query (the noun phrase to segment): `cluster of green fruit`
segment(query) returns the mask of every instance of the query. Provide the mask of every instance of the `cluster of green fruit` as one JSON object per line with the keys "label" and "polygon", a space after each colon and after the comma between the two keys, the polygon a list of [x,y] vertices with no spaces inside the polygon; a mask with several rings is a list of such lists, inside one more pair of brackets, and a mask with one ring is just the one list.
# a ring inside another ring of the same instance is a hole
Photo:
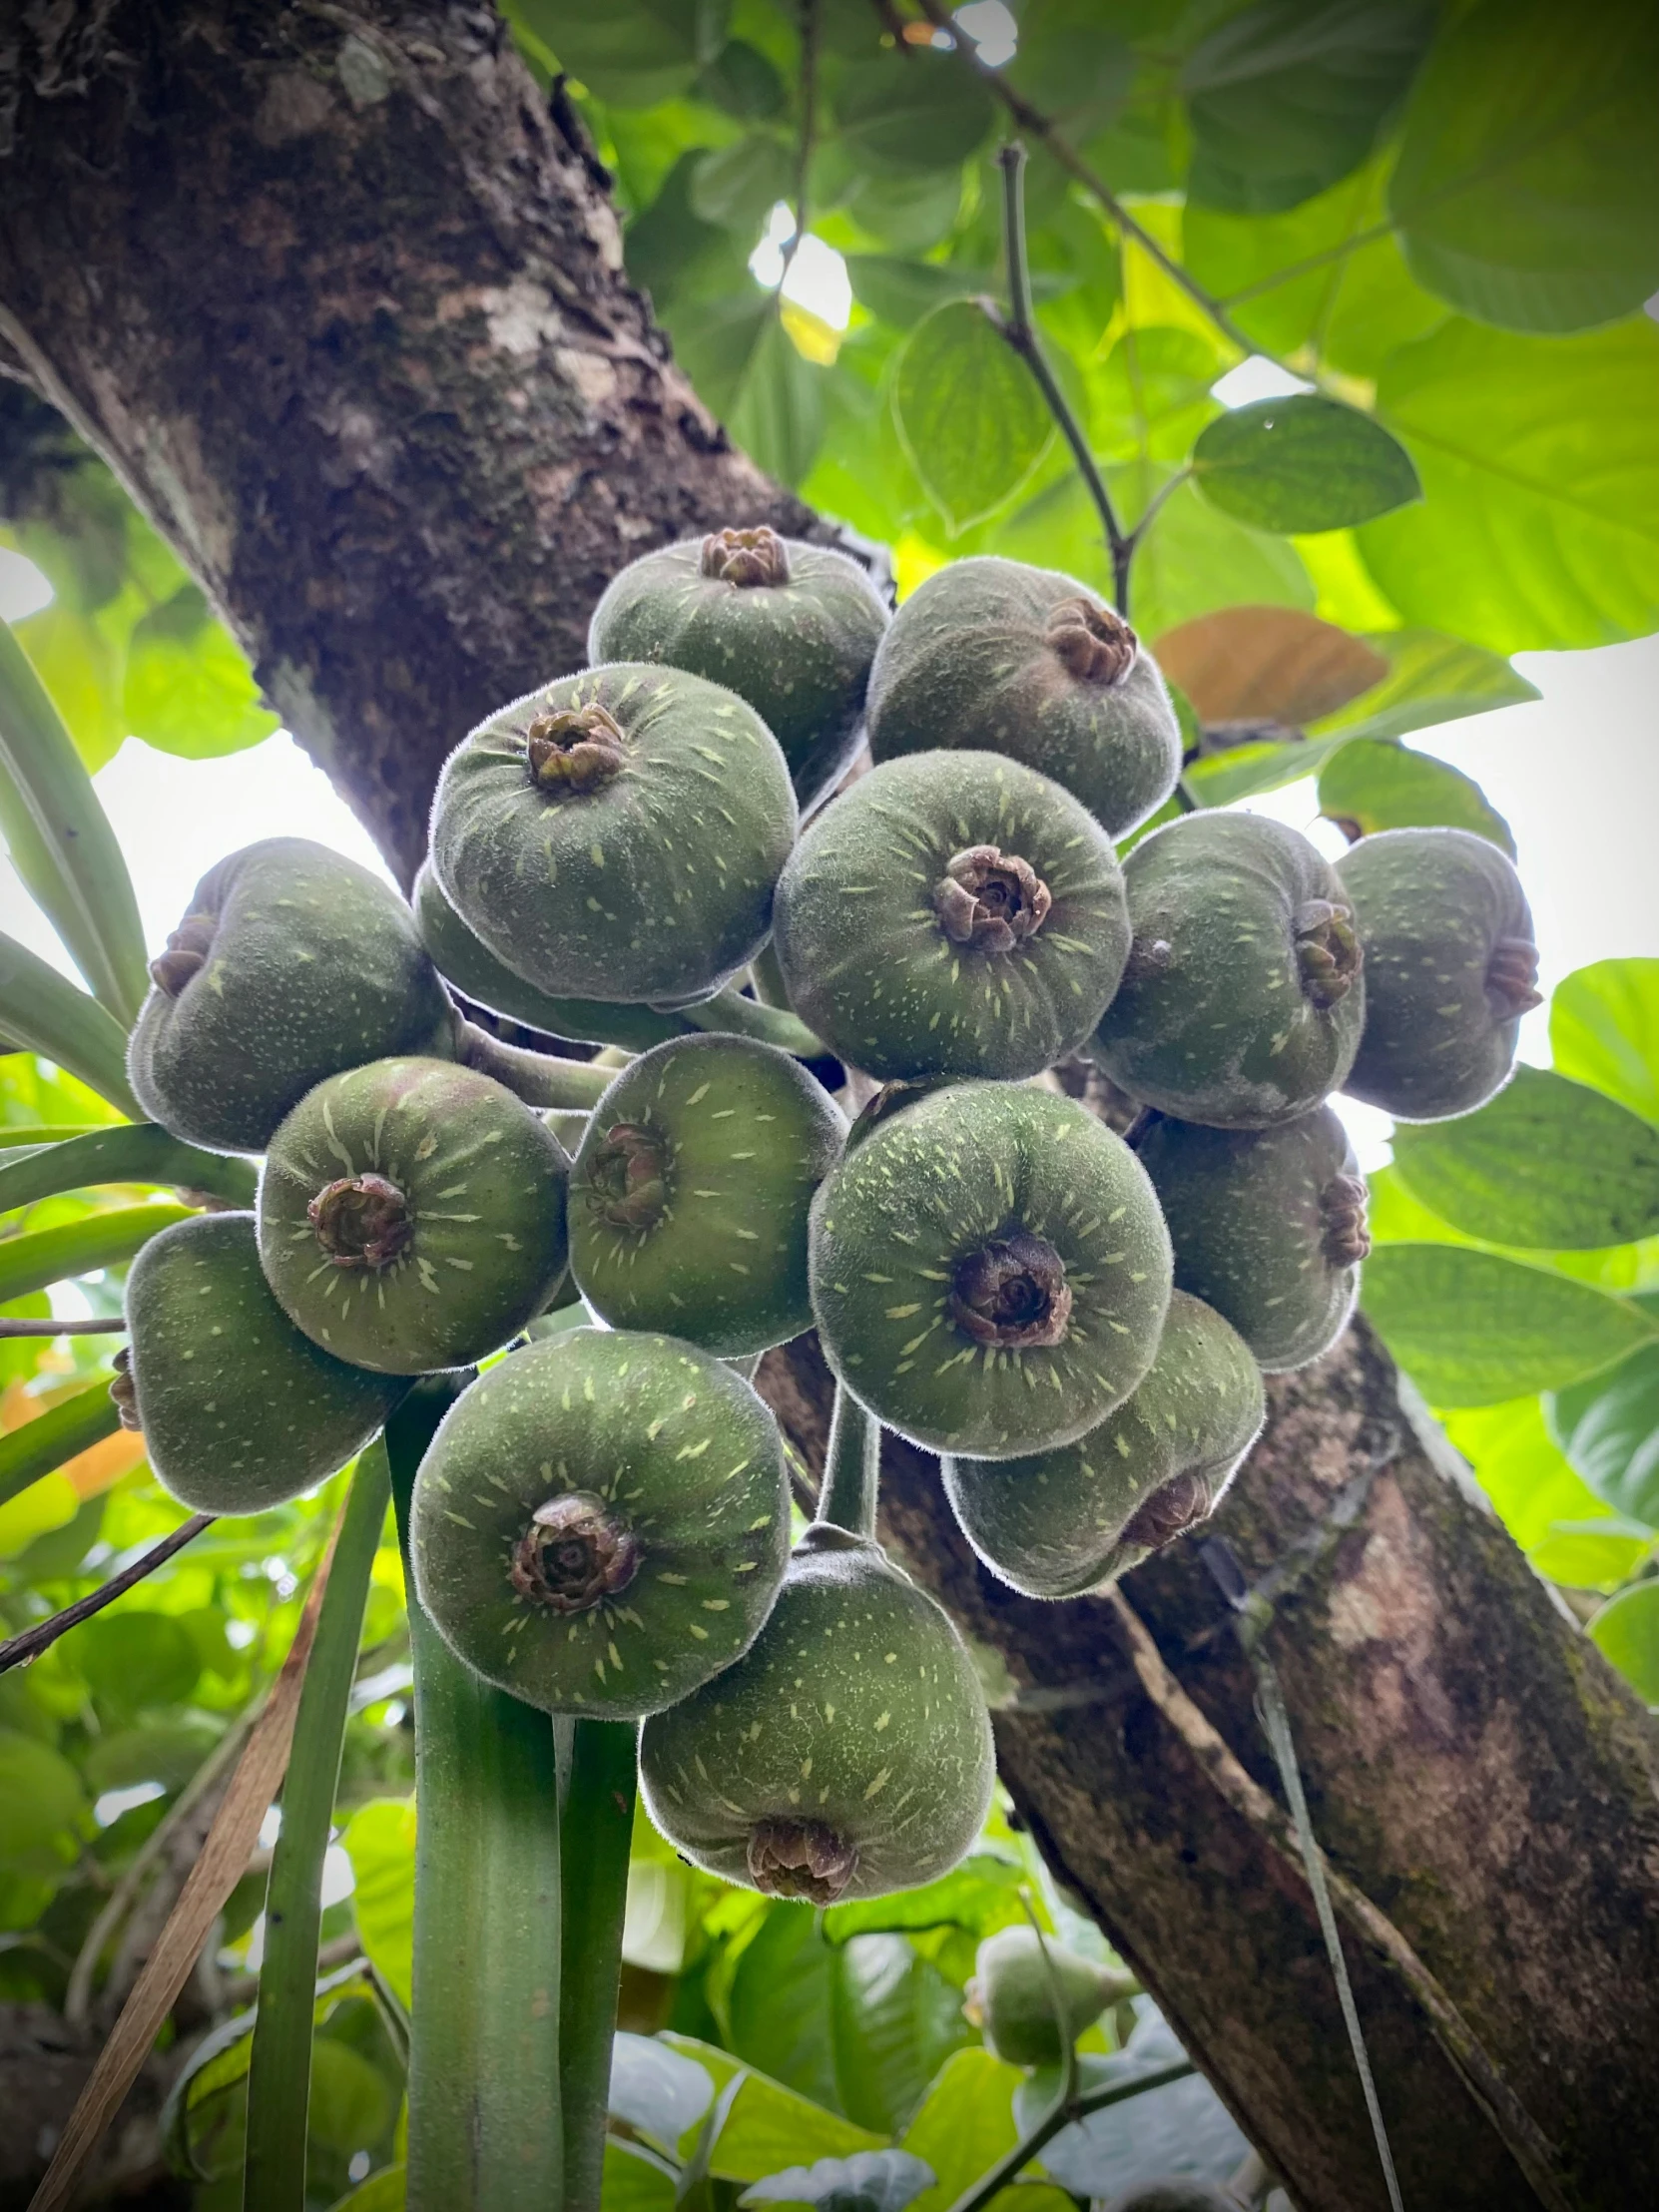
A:
{"label": "cluster of green fruit", "polygon": [[[1053,1598],[1096,1589],[1211,1512],[1263,1422],[1263,1373],[1316,1358],[1344,1325],[1365,1251],[1364,1188],[1327,1095],[1339,1087],[1414,1118],[1467,1111],[1503,1081],[1535,968],[1520,885],[1492,845],[1438,829],[1366,838],[1337,869],[1293,830],[1244,815],[1189,815],[1114,852],[1175,791],[1181,738],[1159,671],[1128,626],[1068,577],[970,559],[932,577],[893,619],[849,558],[758,529],[649,553],[615,579],[594,616],[590,667],[502,708],[448,760],[412,903],[340,857],[297,839],[255,844],[212,870],[162,957],[131,1047],[131,1082],[148,1113],[184,1139],[266,1155],[257,1215],[204,1214],[157,1237],[131,1271],[128,1397],[162,1479],[193,1507],[248,1512],[316,1482],[368,1439],[415,1376],[484,1365],[440,1426],[415,1483],[411,1543],[420,1600],[458,1653],[483,1676],[545,1709],[644,1722],[641,1763],[650,1811],[677,1847],[729,1878],[823,1903],[930,1879],[969,1846],[992,1786],[991,1733],[971,1662],[952,1625],[873,1539],[874,1460],[882,1425],[941,1455],[946,1492],[974,1548],[1016,1590]],[[792,1551],[785,1448],[747,1363],[815,1325],[840,1388],[830,1456],[854,1475]],[[1048,1070],[1081,1049],[1143,1110],[1127,1142],[1063,1092]],[[606,1068],[509,1049],[457,1014],[451,988],[494,1014],[606,1048]],[[790,1011],[742,994],[741,979],[770,943]],[[831,798],[865,729],[876,766]],[[812,1070],[843,1066],[853,1125]]]}

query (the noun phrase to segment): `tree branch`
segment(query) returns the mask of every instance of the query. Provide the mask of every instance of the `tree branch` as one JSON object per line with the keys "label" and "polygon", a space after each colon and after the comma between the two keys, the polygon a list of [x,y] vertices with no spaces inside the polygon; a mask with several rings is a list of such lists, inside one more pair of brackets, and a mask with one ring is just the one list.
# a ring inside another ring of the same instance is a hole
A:
{"label": "tree branch", "polygon": [[199,1512],[154,1545],[130,1566],[85,1597],[28,1630],[0,1644],[0,1674],[32,1661],[74,1626],[91,1617],[160,1568],[210,1525],[216,1516]]}

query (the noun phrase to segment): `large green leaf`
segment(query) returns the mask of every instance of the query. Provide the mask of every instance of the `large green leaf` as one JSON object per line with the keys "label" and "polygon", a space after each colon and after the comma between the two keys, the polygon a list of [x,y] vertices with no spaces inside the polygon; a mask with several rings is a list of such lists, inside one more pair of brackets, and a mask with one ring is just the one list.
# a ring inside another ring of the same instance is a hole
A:
{"label": "large green leaf", "polygon": [[632,108],[647,108],[689,89],[702,65],[714,62],[724,45],[729,5],[711,5],[709,0],[631,0],[628,6],[593,5],[591,0],[512,0],[509,10],[552,50],[560,65],[605,101]]}
{"label": "large green leaf", "polygon": [[830,2012],[838,2103],[852,2119],[878,2132],[896,2132],[920,2102],[937,2068],[951,2052],[976,2039],[961,2012],[961,1993],[934,1964],[919,1955],[902,1935],[857,1936],[831,1952]]}
{"label": "large green leaf", "polygon": [[1507,823],[1489,804],[1477,782],[1445,763],[1384,740],[1355,739],[1342,746],[1321,770],[1318,789],[1322,816],[1356,827],[1363,835],[1400,827],[1443,826],[1462,829],[1489,839],[1512,858],[1516,850]]}
{"label": "large green leaf", "polygon": [[907,172],[956,168],[973,153],[989,133],[996,111],[990,93],[953,56],[923,47],[850,64],[842,71],[833,109],[844,151],[856,161],[877,169]]}
{"label": "large green leaf", "polygon": [[817,1930],[815,1916],[797,1913],[786,1905],[773,1907],[739,1958],[727,2002],[728,2040],[734,2054],[819,2104],[839,2108],[831,2008],[834,1954]]}
{"label": "large green leaf", "polygon": [[71,1832],[84,1811],[84,1794],[74,1767],[49,1746],[15,1730],[0,1730],[0,1870],[49,1877],[62,1873],[66,1861],[75,1857]]}
{"label": "large green leaf", "polygon": [[856,1935],[900,1931],[921,1932],[944,1928],[959,1929],[979,1938],[1024,1919],[1021,1892],[1028,1882],[1024,1869],[1012,1862],[980,1851],[948,1874],[929,1884],[831,1908],[824,1916],[824,1933],[830,1943],[840,1944]]}
{"label": "large green leaf", "polygon": [[1352,736],[1387,741],[1458,718],[1539,699],[1540,693],[1501,656],[1431,630],[1414,627],[1369,634],[1365,642],[1384,656],[1389,671],[1378,685],[1340,710],[1309,727],[1317,737],[1343,731]]}
{"label": "large green leaf", "polygon": [[1659,15],[1646,0],[1604,0],[1587,16],[1549,0],[1478,0],[1478,4],[1446,12],[1443,27],[1413,90],[1388,198],[1412,267],[1422,281],[1470,314],[1518,329],[1554,332],[1586,328],[1634,311],[1659,287],[1659,132],[1654,128],[1659,75]]}
{"label": "large green leaf", "polygon": [[130,634],[122,699],[128,730],[159,750],[190,759],[220,757],[258,744],[276,729],[279,718],[264,706],[245,657],[211,612],[196,585],[186,584],[172,599],[142,619]]}
{"label": "large green leaf", "polygon": [[104,1705],[122,1716],[184,1702],[201,1674],[201,1659],[193,1638],[174,1615],[152,1609],[125,1607],[100,1614],[69,1633],[66,1654]]}
{"label": "large green leaf", "polygon": [[1659,331],[1644,316],[1593,334],[1553,339],[1519,337],[1458,318],[1390,355],[1378,378],[1377,413],[1409,447],[1423,484],[1424,502],[1365,524],[1358,537],[1369,570],[1406,621],[1441,629],[1502,654],[1526,648],[1587,647],[1646,634],[1659,622]]}
{"label": "large green leaf", "polygon": [[752,2185],[739,2200],[742,2209],[778,2204],[813,2208],[813,2212],[899,2212],[936,2179],[930,2167],[904,2151],[888,2149],[857,2154],[846,2160],[820,2160],[810,2167],[796,2165]]}
{"label": "large green leaf", "polygon": [[1104,123],[1129,94],[1136,75],[1136,57],[1122,25],[1111,22],[1099,0],[1027,0],[1019,15],[1017,52],[1004,73],[1019,93],[1073,139]]}
{"label": "large green leaf", "polygon": [[1450,1441],[1468,1462],[1507,1530],[1541,1574],[1570,1586],[1587,1589],[1618,1587],[1639,1564],[1646,1548],[1646,1536],[1592,1490],[1564,1456],[1545,1425],[1542,1400],[1535,1394],[1487,1406],[1446,1412],[1443,1423]]}
{"label": "large green leaf", "polygon": [[846,257],[847,276],[855,298],[866,310],[898,328],[909,329],[936,306],[987,290],[991,280],[987,273],[956,264],[936,264],[892,255],[852,254]]}
{"label": "large green leaf", "polygon": [[824,368],[806,359],[791,338],[771,298],[766,299],[758,334],[726,417],[732,436],[764,471],[790,486],[799,484],[813,465],[824,431]]}
{"label": "large green leaf", "polygon": [[1621,1101],[1652,1122],[1659,1123],[1659,958],[1634,957],[1599,961],[1573,971],[1556,988],[1549,1007],[1552,1057],[1559,1072]]}
{"label": "large green leaf", "polygon": [[[1285,538],[1250,527],[1202,497],[1191,480],[1178,485],[1160,507],[1134,556],[1132,619],[1142,633],[1152,638],[1201,614],[1234,605],[1286,605],[1312,611],[1316,594],[1301,556]],[[1130,463],[1110,472],[1109,481],[1127,521],[1134,521],[1172,474],[1166,463]],[[1069,494],[1079,515],[1084,507],[1080,491]]]}
{"label": "large green leaf", "polygon": [[794,181],[795,162],[791,150],[771,133],[756,132],[709,154],[698,164],[690,189],[690,207],[703,222],[745,235],[749,243],[758,236],[775,204],[790,197]]}
{"label": "large green leaf", "polygon": [[914,2212],[945,2212],[965,2187],[1012,2147],[1018,2136],[1011,2103],[1022,2074],[981,2047],[957,2051],[944,2065],[903,2138],[901,2147],[927,2163],[936,2175],[935,2184],[915,2201]]}
{"label": "large green leaf", "polygon": [[1199,760],[1185,771],[1183,782],[1195,804],[1208,808],[1222,807],[1287,786],[1317,773],[1339,748],[1350,741],[1341,738],[1320,742],[1297,740],[1268,740],[1227,748]]}
{"label": "large green leaf", "polygon": [[1117,460],[1146,455],[1155,460],[1184,460],[1198,431],[1220,412],[1220,406],[1209,393],[1225,363],[1221,352],[1199,332],[1180,326],[1147,325],[1129,329],[1116,342],[1103,364],[1090,376],[1091,442],[1097,452]]}
{"label": "large green leaf", "polygon": [[1556,1392],[1544,1402],[1550,1432],[1574,1469],[1598,1496],[1616,1510],[1659,1530],[1659,1346],[1642,1346],[1610,1371]]}
{"label": "large green leaf", "polygon": [[1362,1273],[1362,1304],[1400,1362],[1432,1404],[1451,1407],[1493,1403],[1532,1391],[1563,1387],[1615,1362],[1655,1334],[1655,1325],[1635,1307],[1565,1278],[1488,1253],[1453,1246],[1387,1244],[1374,1251]]}
{"label": "large green leaf", "polygon": [[1007,503],[1029,477],[1054,433],[1049,413],[1030,371],[975,302],[960,299],[935,309],[914,329],[897,362],[892,398],[898,429],[920,478],[951,531],[959,532]]}
{"label": "large green leaf", "polygon": [[415,1809],[411,1799],[373,1799],[355,1809],[340,1839],[351,1865],[353,1877],[352,1909],[362,1949],[407,2007],[411,2000]]}
{"label": "large green leaf", "polygon": [[1587,1632],[1605,1656],[1650,1706],[1659,1706],[1659,1581],[1647,1580],[1615,1595],[1592,1619]]}
{"label": "large green leaf", "polygon": [[1316,393],[1258,401],[1221,415],[1202,432],[1193,449],[1192,466],[1199,486],[1212,502],[1253,527],[1290,534],[1310,534],[1357,525],[1419,497],[1420,487],[1410,457],[1390,433],[1365,413]]}
{"label": "large green leaf", "polygon": [[[720,2178],[744,2182],[757,2181],[791,2163],[850,2155],[882,2147],[881,2138],[756,2070],[749,2069],[716,2140],[711,2169]],[[669,2048],[703,2065],[714,2080],[717,2093],[725,2091],[735,2074],[747,2070],[733,2054],[686,2034],[667,2032],[660,2038]]]}

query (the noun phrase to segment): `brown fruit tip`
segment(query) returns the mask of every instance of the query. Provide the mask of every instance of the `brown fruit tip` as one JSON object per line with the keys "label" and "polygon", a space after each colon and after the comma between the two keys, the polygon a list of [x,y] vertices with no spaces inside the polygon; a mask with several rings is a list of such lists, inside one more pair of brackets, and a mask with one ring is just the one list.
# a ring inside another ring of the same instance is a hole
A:
{"label": "brown fruit tip", "polygon": [[204,966],[217,927],[217,916],[196,911],[184,917],[178,929],[170,933],[166,950],[150,963],[149,972],[156,985],[171,997],[177,997],[190,979]]}
{"label": "brown fruit tip", "polygon": [[585,1179],[589,1205],[612,1227],[640,1230],[652,1226],[665,1212],[668,1199],[668,1163],[665,1147],[645,1125],[620,1122],[609,1127],[587,1166]]}
{"label": "brown fruit tip", "polygon": [[700,564],[702,576],[744,588],[785,586],[792,580],[785,541],[767,525],[749,529],[726,528],[703,539]]}
{"label": "brown fruit tip", "polygon": [[571,1492],[547,1501],[534,1511],[530,1525],[514,1547],[508,1577],[519,1596],[561,1615],[587,1611],[626,1588],[640,1568],[641,1550],[635,1535],[609,1512],[603,1500],[589,1492]]}
{"label": "brown fruit tip", "polygon": [[1080,596],[1059,602],[1049,614],[1046,636],[1047,643],[1074,679],[1106,687],[1123,682],[1133,666],[1139,649],[1137,634],[1124,619],[1102,603]]}
{"label": "brown fruit tip", "polygon": [[1053,1347],[1065,1339],[1073,1297],[1060,1256],[1046,1240],[1017,1230],[964,1257],[956,1266],[948,1306],[953,1321],[977,1344],[995,1348],[1032,1349]]}
{"label": "brown fruit tip", "polygon": [[380,1269],[390,1264],[410,1243],[415,1227],[403,1193],[390,1181],[372,1173],[328,1183],[307,1205],[307,1214],[319,1244],[335,1267]]}
{"label": "brown fruit tip", "polygon": [[1172,1477],[1143,1501],[1122,1531],[1120,1545],[1157,1550],[1171,1542],[1187,1529],[1206,1518],[1211,1510],[1210,1492],[1200,1477],[1190,1471]]}
{"label": "brown fruit tip", "polygon": [[1502,1008],[1506,1018],[1515,1018],[1543,1002],[1543,994],[1536,989],[1539,964],[1538,948],[1531,940],[1519,937],[1501,937],[1495,942],[1488,964],[1485,981],[1488,993]]}
{"label": "brown fruit tip", "polygon": [[1293,918],[1297,960],[1305,994],[1319,1009],[1328,1010],[1347,996],[1363,966],[1363,951],[1354,928],[1353,909],[1324,899],[1311,899],[1299,907]]}
{"label": "brown fruit tip", "polygon": [[989,953],[1004,953],[1039,930],[1053,903],[1049,888],[1022,857],[1003,854],[997,846],[985,844],[966,848],[947,861],[947,872],[933,888],[932,901],[942,927],[953,942]]}
{"label": "brown fruit tip", "polygon": [[1371,1252],[1368,1224],[1368,1189],[1360,1178],[1340,1173],[1321,1191],[1319,1203],[1322,1225],[1321,1251],[1334,1268],[1359,1266]]}
{"label": "brown fruit tip", "polygon": [[542,713],[533,718],[526,731],[526,759],[532,782],[551,794],[586,795],[611,781],[627,765],[626,741],[621,727],[603,706],[594,702],[578,708]]}
{"label": "brown fruit tip", "polygon": [[142,1428],[137,1406],[136,1389],[130,1370],[131,1355],[130,1348],[124,1347],[116,1354],[113,1364],[116,1372],[109,1385],[109,1395],[117,1407],[121,1428],[139,1433]]}
{"label": "brown fruit tip", "polygon": [[756,1888],[768,1896],[807,1901],[823,1909],[841,1899],[854,1878],[858,1862],[858,1850],[822,1824],[770,1817],[752,1829],[747,1850],[748,1869]]}

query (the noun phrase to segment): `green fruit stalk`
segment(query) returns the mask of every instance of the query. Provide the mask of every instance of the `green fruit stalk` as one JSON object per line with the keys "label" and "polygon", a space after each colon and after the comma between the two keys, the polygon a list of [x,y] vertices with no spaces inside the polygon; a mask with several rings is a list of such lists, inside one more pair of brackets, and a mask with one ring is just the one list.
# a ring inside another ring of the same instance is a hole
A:
{"label": "green fruit stalk", "polygon": [[1340,878],[1306,837],[1266,817],[1208,812],[1173,822],[1134,848],[1124,870],[1134,941],[1121,986],[1089,1049],[1106,1073],[1135,1099],[1184,1119],[1230,1129],[1264,1127],[1295,1119],[1341,1085],[1358,1052],[1366,1001],[1352,905]]}
{"label": "green fruit stalk", "polygon": [[541,1118],[493,1080],[474,1071],[428,1060],[380,1060],[331,1078],[307,1094],[273,1137],[260,1187],[259,1256],[276,1299],[297,1327],[334,1356],[383,1373],[410,1376],[466,1365],[495,1350],[544,1309],[566,1266],[566,1155]]}
{"label": "green fruit stalk", "polygon": [[1273,1373],[1300,1368],[1330,1350],[1346,1323],[1357,1296],[1360,1264],[1368,1254],[1367,1191],[1343,1123],[1329,1107],[1323,1107],[1295,1122],[1264,1131],[1226,1131],[1155,1117],[1139,1136],[1136,1148],[1162,1205],[1174,1247],[1176,1286],[1215,1308],[1242,1337],[1261,1367]]}
{"label": "green fruit stalk", "polygon": [[151,1466],[170,1494],[199,1513],[244,1514],[264,1511],[297,1495],[332,1473],[370,1440],[406,1386],[331,1357],[295,1329],[273,1296],[261,1267],[253,1215],[227,1212],[183,1220],[152,1238],[132,1264],[126,1287],[129,1364],[112,1387],[127,1423],[142,1429]]}
{"label": "green fruit stalk", "polygon": [[[1020,2066],[1049,2067],[1060,2065],[1066,2049],[1112,2004],[1139,1987],[1133,1977],[1068,1950],[1052,1939],[1041,1939],[1030,1925],[1016,1924],[1000,1930],[980,1943],[964,2007],[978,2021],[986,2045],[1003,2061]],[[1065,2012],[1064,2031],[1056,2012],[1056,1987]]]}
{"label": "green fruit stalk", "polygon": [[470,929],[497,959],[548,994],[629,1002],[672,1002],[704,997],[755,956],[769,930],[774,886],[796,835],[797,808],[784,757],[760,717],[738,696],[693,674],[621,663],[560,680],[504,708],[469,736],[445,764],[434,801],[430,853],[440,887]]}
{"label": "green fruit stalk", "polygon": [[697,1693],[646,1722],[641,1744],[641,1782],[647,1809],[660,1832],[685,1858],[735,1884],[824,1906],[921,1884],[944,1874],[971,1848],[989,1807],[995,1754],[984,1701],[970,1657],[948,1617],[867,1539],[817,1523],[797,1546],[773,1614],[747,1658]]}
{"label": "green fruit stalk", "polygon": [[765,527],[725,530],[645,554],[615,576],[595,609],[589,633],[589,661],[667,664],[719,683],[749,702],[779,741],[804,811],[840,778],[858,744],[870,666],[888,620],[884,603],[858,562],[829,548],[781,536]]}
{"label": "green fruit stalk", "polygon": [[405,904],[392,888],[352,860],[306,839],[282,837],[256,842],[219,862],[198,884],[188,912],[151,968],[153,983],[128,1045],[129,1079],[145,1112],[179,1137],[216,1150],[261,1151],[281,1119],[319,1080],[365,1060],[406,1052],[452,1057],[455,1015]]}
{"label": "green fruit stalk", "polygon": [[1129,1398],[1104,1421],[1069,1446],[1007,1461],[946,1458],[942,1469],[945,1492],[964,1534],[993,1573],[1026,1596],[1058,1600],[1098,1590],[1211,1514],[1264,1424],[1265,1400],[1261,1373],[1245,1342],[1226,1320],[1199,1300],[1175,1290],[1153,1366]]}
{"label": "green fruit stalk", "polygon": [[813,1303],[825,1352],[838,1380],[884,1423],[927,1449],[1008,1459],[1073,1441],[1123,1402],[1152,1365],[1170,1298],[1170,1244],[1152,1187],[1134,1153],[1083,1108],[1042,1088],[984,1083],[957,1085],[929,1094],[874,1128],[827,1179],[813,1205],[810,1254]]}
{"label": "green fruit stalk", "polygon": [[846,1124],[832,1099],[801,1063],[770,1046],[730,1035],[674,1039],[639,1057],[620,1073],[594,1110],[573,1167],[570,1192],[571,1257],[576,1282],[596,1314],[616,1328],[667,1330],[724,1357],[742,1357],[784,1342],[813,1326],[808,1283],[808,1218],[813,1195],[841,1152]]}
{"label": "green fruit stalk", "polygon": [[1453,1118],[1479,1106],[1502,1086],[1513,1064],[1520,1016],[1541,1002],[1532,919],[1519,878],[1505,855],[1485,838],[1451,828],[1411,828],[1364,836],[1340,863],[1338,871],[1354,907],[1367,962],[1367,1013],[1359,1053],[1343,1087],[1352,1095],[1407,1121]]}
{"label": "green fruit stalk", "polygon": [[1018,761],[1055,781],[1081,801],[1114,838],[1123,836],[1154,813],[1174,789],[1181,765],[1181,733],[1157,666],[1127,623],[1080,583],[1066,575],[995,557],[973,557],[952,563],[928,578],[898,611],[875,659],[867,705],[870,746],[877,762],[934,749],[989,751]]}
{"label": "green fruit stalk", "polygon": [[576,1329],[512,1355],[481,1377],[450,1409],[422,1462],[413,1495],[411,1541],[419,1600],[458,1656],[485,1678],[540,1708],[608,1720],[632,1720],[674,1704],[742,1657],[771,1611],[787,1561],[791,1494],[776,1420],[748,1383],[707,1354],[667,1337]]}
{"label": "green fruit stalk", "polygon": [[1109,840],[1081,804],[1037,772],[988,754],[936,752],[880,766],[853,785],[808,827],[780,880],[775,921],[777,950],[795,1010],[845,1061],[884,1081],[938,1073],[1013,1078],[1036,1074],[1079,1044],[1098,1021],[1122,973],[1130,939],[1122,876]]}

